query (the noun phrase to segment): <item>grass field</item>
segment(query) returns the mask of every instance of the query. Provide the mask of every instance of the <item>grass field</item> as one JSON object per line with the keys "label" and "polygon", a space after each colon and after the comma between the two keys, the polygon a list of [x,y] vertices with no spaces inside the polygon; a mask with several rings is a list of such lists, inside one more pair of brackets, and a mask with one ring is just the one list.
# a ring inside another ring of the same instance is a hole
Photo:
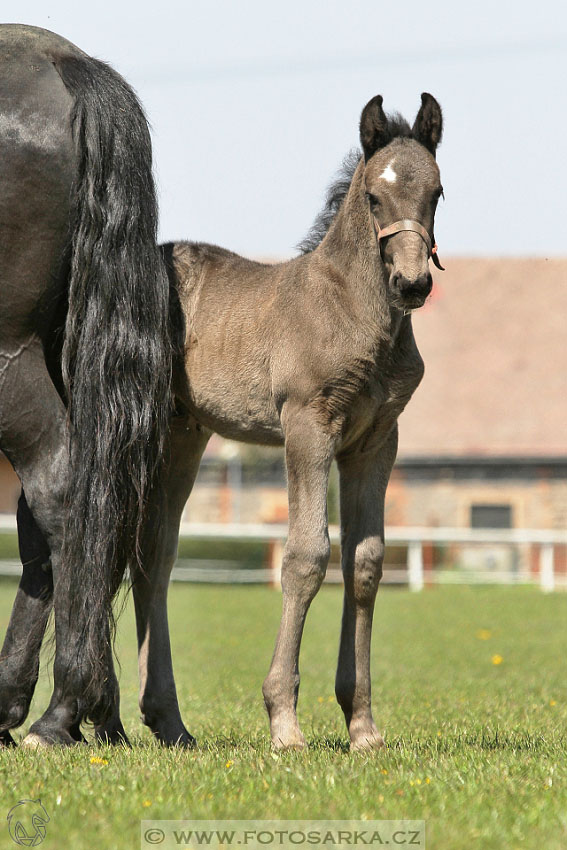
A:
{"label": "grass field", "polygon": [[[386,750],[369,755],[349,754],[342,718],[332,695],[341,605],[339,588],[323,588],[308,617],[301,662],[300,721],[309,743],[307,752],[272,754],[261,696],[261,683],[269,664],[280,608],[280,594],[264,587],[220,587],[173,585],[170,596],[170,614],[177,681],[183,717],[200,744],[195,752],[160,750],[138,723],[133,617],[129,606],[119,624],[123,717],[134,746],[132,750],[88,747],[33,753],[21,750],[0,752],[0,848],[13,847],[3,814],[22,798],[40,798],[51,818],[42,848],[138,848],[141,818],[242,819],[302,818],[365,819],[425,819],[428,850],[453,850],[457,848],[561,850],[567,847],[567,595],[548,595],[526,588],[440,588],[419,594],[386,589],[379,593],[373,647],[373,688],[376,719],[387,740]],[[0,634],[6,627],[16,583],[0,581]],[[43,673],[32,710],[33,720],[47,701],[50,684],[48,674]]]}

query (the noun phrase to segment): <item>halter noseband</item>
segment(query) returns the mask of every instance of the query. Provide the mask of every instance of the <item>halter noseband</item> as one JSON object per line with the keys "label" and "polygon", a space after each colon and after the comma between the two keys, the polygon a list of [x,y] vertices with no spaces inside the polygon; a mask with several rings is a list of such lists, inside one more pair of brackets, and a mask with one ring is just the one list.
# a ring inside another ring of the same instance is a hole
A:
{"label": "halter noseband", "polygon": [[412,231],[418,233],[424,241],[427,247],[428,255],[433,261],[436,267],[440,270],[445,270],[439,260],[436,243],[431,238],[427,230],[422,224],[417,221],[406,219],[396,221],[382,228],[377,218],[373,216],[374,225],[379,248],[382,239],[402,231]]}

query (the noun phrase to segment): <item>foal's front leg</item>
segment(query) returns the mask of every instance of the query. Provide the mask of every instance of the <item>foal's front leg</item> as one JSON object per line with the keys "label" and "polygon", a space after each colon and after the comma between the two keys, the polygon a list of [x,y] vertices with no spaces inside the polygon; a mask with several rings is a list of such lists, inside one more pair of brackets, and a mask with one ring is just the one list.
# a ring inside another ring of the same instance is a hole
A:
{"label": "foal's front leg", "polygon": [[305,747],[305,740],[298,725],[296,710],[300,677],[298,664],[300,644],[307,611],[324,578],[330,551],[327,514],[327,489],[329,470],[334,452],[334,439],[316,423],[313,411],[305,408],[292,410],[283,408],[282,421],[284,426],[288,483],[289,517],[289,534],[283,557],[282,574],[283,605],[280,627],[270,669],[263,685],[263,694],[270,721],[272,742],[276,748]]}
{"label": "foal's front leg", "polygon": [[346,456],[339,457],[342,554],[342,567],[345,587],[342,626],[336,683],[336,695],[344,713],[351,740],[351,749],[357,750],[381,747],[385,743],[372,718],[370,665],[371,633],[375,599],[381,575],[384,552],[384,501],[386,488],[397,450],[397,428],[390,436],[386,444],[377,450],[353,451]]}

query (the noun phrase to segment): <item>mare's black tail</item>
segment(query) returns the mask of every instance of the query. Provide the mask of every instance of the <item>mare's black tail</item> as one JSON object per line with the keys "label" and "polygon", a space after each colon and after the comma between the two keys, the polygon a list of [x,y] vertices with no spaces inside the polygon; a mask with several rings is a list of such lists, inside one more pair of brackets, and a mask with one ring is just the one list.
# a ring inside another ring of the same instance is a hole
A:
{"label": "mare's black tail", "polygon": [[63,373],[69,405],[71,466],[60,584],[66,598],[72,631],[77,640],[78,662],[85,694],[82,712],[99,722],[110,712],[112,696],[108,667],[112,626],[112,600],[128,563],[136,560],[147,498],[160,464],[170,407],[171,351],[168,329],[169,284],[156,240],[157,208],[151,161],[151,143],[146,119],[136,96],[123,79],[106,64],[85,56],[58,59],[55,66],[75,102],[71,120],[78,160],[73,205],[73,233],[68,312],[63,353]]}

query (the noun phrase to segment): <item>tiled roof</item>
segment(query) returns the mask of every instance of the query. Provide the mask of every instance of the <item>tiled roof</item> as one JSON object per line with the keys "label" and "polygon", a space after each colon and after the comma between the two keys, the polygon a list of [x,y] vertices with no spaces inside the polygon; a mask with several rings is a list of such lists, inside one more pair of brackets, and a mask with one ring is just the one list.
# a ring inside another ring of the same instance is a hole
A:
{"label": "tiled roof", "polygon": [[567,455],[567,259],[443,259],[447,271],[434,271],[434,291],[426,305],[414,313],[412,320],[418,346],[425,362],[425,377],[400,419],[400,456],[449,455],[509,456],[514,455],[548,456]]}

